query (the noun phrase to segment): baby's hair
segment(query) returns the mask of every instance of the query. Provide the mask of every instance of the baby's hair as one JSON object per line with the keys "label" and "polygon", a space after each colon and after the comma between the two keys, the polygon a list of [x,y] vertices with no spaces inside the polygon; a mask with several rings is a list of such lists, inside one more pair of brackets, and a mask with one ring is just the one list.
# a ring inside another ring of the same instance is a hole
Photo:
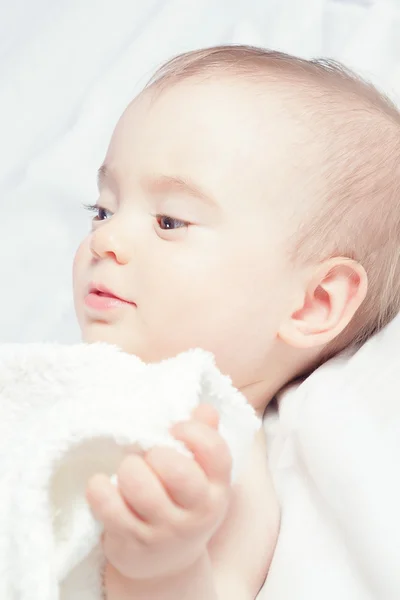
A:
{"label": "baby's hair", "polygon": [[313,191],[317,198],[309,215],[297,223],[292,255],[294,260],[322,260],[336,256],[343,256],[359,261],[368,273],[369,287],[366,299],[346,331],[327,350],[324,359],[350,345],[362,343],[388,323],[400,311],[400,114],[395,105],[371,84],[337,62],[329,60],[306,60],[283,53],[249,46],[216,46],[186,53],[173,58],[158,70],[147,86],[160,91],[185,79],[194,78],[202,80],[233,76],[258,86],[268,84],[281,93],[283,105],[289,107],[293,118],[304,125],[309,134],[308,143],[317,150],[304,172],[311,174],[319,162],[320,176],[312,178],[319,181]]}

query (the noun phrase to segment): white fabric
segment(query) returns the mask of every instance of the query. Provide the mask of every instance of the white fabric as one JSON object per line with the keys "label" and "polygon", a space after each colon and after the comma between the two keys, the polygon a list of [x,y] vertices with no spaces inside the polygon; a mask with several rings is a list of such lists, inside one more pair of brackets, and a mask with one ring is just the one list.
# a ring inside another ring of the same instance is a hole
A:
{"label": "white fabric", "polygon": [[270,445],[270,464],[282,506],[282,523],[278,544],[269,575],[259,600],[379,600],[398,600],[400,596],[400,403],[399,384],[400,362],[400,316],[393,323],[350,358],[340,357],[323,366],[299,387],[292,388],[280,399],[278,419],[271,413],[264,422]]}
{"label": "white fabric", "polygon": [[237,472],[261,423],[246,400],[216,368],[212,356],[200,350],[194,350],[159,364],[146,365],[137,358],[120,352],[114,347],[101,344],[68,346],[44,344],[30,345],[0,345],[0,599],[9,600],[100,600],[102,556],[99,542],[100,528],[92,517],[84,497],[88,479],[97,472],[114,475],[126,451],[138,451],[158,445],[174,446],[181,451],[186,450],[168,433],[171,424],[189,417],[194,407],[205,402],[216,407],[220,415],[220,431],[230,447],[233,459],[233,478]]}

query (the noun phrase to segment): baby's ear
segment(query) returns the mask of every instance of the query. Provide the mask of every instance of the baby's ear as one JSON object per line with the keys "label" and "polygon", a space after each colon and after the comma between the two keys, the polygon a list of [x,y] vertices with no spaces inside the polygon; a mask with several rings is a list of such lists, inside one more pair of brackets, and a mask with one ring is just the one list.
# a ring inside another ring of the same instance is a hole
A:
{"label": "baby's ear", "polygon": [[324,346],[333,340],[345,329],[364,300],[367,292],[368,282],[367,275],[363,267],[356,261],[342,257],[338,257],[326,261],[319,265],[308,282],[298,306],[279,330],[278,335],[283,341],[293,347],[302,348],[312,348]]}

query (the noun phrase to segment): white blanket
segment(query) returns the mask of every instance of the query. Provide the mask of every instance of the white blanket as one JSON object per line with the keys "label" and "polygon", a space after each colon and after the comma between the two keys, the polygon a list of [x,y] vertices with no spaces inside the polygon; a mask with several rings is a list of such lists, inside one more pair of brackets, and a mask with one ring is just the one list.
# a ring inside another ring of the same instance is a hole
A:
{"label": "white blanket", "polygon": [[0,345],[0,600],[100,600],[102,557],[99,543],[100,527],[92,517],[85,499],[85,489],[90,476],[99,472],[112,476],[126,451],[138,451],[157,445],[169,445],[185,451],[169,434],[170,424],[188,418],[195,405],[206,401],[216,407],[220,415],[220,431],[229,445],[233,458],[233,477],[249,447],[260,422],[246,400],[216,368],[210,355],[201,351],[191,351],[157,365],[145,365],[139,359],[102,344],[69,346],[39,344],[35,345]]}
{"label": "white blanket", "polygon": [[280,399],[278,417],[272,413],[264,421],[270,444],[270,463],[282,507],[281,532],[269,576],[260,598],[266,600],[400,600],[400,367],[400,316],[352,357],[340,357],[325,365],[299,387],[292,388]]}

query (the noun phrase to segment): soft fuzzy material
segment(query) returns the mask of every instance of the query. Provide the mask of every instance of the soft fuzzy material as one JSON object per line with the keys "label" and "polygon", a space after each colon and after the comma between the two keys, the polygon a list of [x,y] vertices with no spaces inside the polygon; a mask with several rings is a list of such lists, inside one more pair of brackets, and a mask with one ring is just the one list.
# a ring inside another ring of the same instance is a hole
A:
{"label": "soft fuzzy material", "polygon": [[89,477],[99,471],[113,476],[125,452],[147,449],[155,445],[173,446],[185,451],[169,434],[170,424],[188,418],[195,405],[206,402],[216,407],[220,415],[220,431],[228,443],[233,457],[235,475],[260,423],[245,399],[217,369],[210,355],[200,350],[191,351],[159,364],[146,365],[136,358],[103,344],[68,346],[48,344],[31,345],[1,345],[0,351],[0,598],[6,600],[99,600],[102,594],[101,585],[102,557],[99,541],[100,527],[92,517],[85,500],[85,489]]}

